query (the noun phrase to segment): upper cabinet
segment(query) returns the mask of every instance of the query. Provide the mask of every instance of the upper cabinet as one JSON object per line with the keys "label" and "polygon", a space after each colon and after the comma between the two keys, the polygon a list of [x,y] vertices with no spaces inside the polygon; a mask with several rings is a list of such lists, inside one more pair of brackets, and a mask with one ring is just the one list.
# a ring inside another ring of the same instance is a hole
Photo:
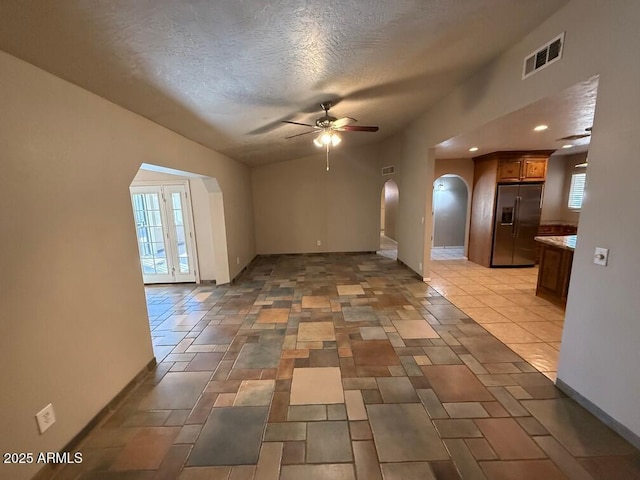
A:
{"label": "upper cabinet", "polygon": [[475,158],[490,159],[497,162],[497,169],[496,182],[501,183],[540,182],[545,182],[547,167],[547,160],[553,151],[537,151],[533,152],[495,152],[491,154]]}

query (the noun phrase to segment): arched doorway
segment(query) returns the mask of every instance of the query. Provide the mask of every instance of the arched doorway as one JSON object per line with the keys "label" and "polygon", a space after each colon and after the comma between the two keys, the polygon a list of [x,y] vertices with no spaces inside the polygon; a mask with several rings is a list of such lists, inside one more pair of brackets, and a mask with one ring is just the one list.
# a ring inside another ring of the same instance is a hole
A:
{"label": "arched doorway", "polygon": [[399,192],[398,187],[394,180],[390,180],[386,181],[381,191],[380,204],[380,251],[382,255],[395,259],[397,258],[397,236],[396,229],[399,200]]}
{"label": "arched doorway", "polygon": [[431,256],[433,260],[459,259],[465,257],[465,252],[467,233],[469,193],[466,182],[460,177],[456,175],[446,174],[434,180],[433,201],[433,234]]}

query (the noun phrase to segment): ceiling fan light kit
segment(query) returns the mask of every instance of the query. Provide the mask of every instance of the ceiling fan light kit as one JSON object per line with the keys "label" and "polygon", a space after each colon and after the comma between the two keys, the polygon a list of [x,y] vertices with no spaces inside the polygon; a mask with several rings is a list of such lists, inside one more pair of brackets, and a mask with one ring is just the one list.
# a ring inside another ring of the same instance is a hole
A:
{"label": "ceiling fan light kit", "polygon": [[325,102],[320,104],[321,109],[324,111],[324,115],[315,120],[315,125],[305,123],[290,121],[282,121],[285,123],[309,127],[314,129],[303,133],[289,136],[284,138],[288,139],[312,133],[319,132],[319,134],[312,142],[319,148],[326,147],[327,166],[325,170],[329,171],[329,147],[335,147],[342,142],[342,138],[335,132],[352,132],[356,131],[363,132],[378,132],[379,126],[356,126],[352,124],[358,121],[351,117],[336,118],[328,114],[329,110],[332,106],[331,102]]}

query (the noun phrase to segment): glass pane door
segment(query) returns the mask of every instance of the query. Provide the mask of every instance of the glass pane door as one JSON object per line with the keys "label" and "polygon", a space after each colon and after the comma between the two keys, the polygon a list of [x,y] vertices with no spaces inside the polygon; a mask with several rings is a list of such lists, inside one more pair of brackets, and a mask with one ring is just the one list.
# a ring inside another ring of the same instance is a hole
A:
{"label": "glass pane door", "polygon": [[195,271],[192,253],[192,235],[189,222],[190,214],[184,185],[154,185],[150,186],[130,186],[143,280],[147,283],[191,282],[195,281]]}
{"label": "glass pane door", "polygon": [[189,222],[190,215],[188,209],[188,204],[185,187],[181,185],[166,185],[164,188],[167,212],[170,226],[170,237],[172,240],[172,253],[175,267],[174,274],[177,282],[182,282],[195,281],[195,271],[192,252],[192,244],[193,237]]}

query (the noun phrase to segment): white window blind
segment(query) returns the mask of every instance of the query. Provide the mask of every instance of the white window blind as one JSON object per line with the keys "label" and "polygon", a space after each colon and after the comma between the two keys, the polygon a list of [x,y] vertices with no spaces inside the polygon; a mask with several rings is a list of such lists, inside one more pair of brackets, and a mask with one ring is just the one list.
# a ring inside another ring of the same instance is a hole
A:
{"label": "white window blind", "polygon": [[568,208],[577,210],[581,209],[582,204],[583,200],[586,176],[586,173],[574,173],[571,178],[571,182],[569,195],[568,202]]}

